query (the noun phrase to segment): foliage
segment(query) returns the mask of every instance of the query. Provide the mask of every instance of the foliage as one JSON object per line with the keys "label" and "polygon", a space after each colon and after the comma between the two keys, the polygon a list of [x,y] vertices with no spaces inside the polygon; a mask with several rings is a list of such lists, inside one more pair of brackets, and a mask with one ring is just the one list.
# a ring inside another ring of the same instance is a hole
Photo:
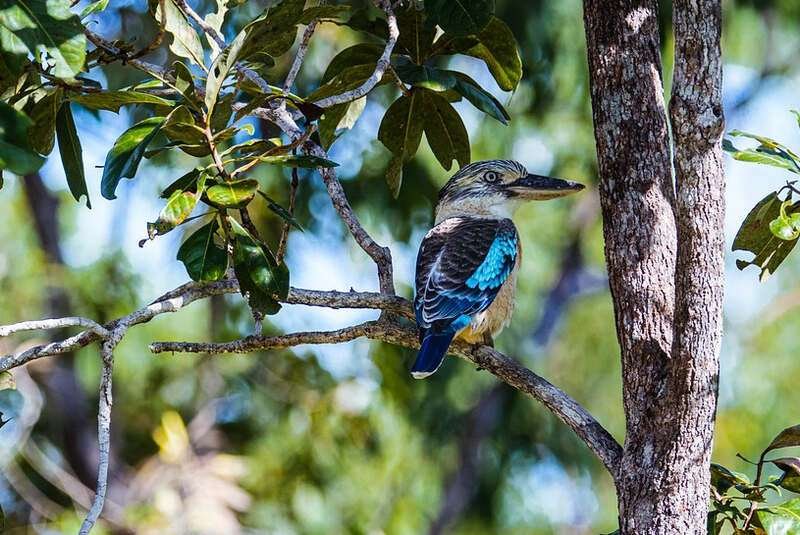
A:
{"label": "foliage", "polygon": [[[711,500],[712,504],[708,517],[708,535],[718,535],[727,523],[737,535],[780,535],[800,531],[800,498],[791,498],[779,503],[767,503],[767,496],[771,492],[782,498],[782,489],[796,494],[800,493],[800,457],[787,457],[766,459],[766,455],[774,450],[800,446],[800,425],[795,425],[781,431],[762,452],[756,465],[756,476],[752,482],[746,475],[732,471],[719,464],[711,463]],[[771,477],[768,482],[763,482],[762,474],[765,463],[771,463],[781,471],[781,476]]]}
{"label": "foliage", "polygon": [[[255,227],[249,225],[248,207],[260,193],[272,211],[296,226],[292,212],[268,197],[251,173],[257,165],[330,169],[338,164],[322,156],[291,153],[306,139],[262,139],[244,117],[263,107],[287,106],[310,133],[328,149],[342,131],[352,127],[365,105],[361,96],[320,107],[327,100],[362,86],[372,77],[388,44],[387,12],[337,5],[306,5],[305,0],[284,0],[245,23],[227,46],[222,47],[219,33],[226,16],[239,16],[224,3],[200,25],[195,14],[175,0],[151,2],[152,22],[163,26],[152,43],[136,52],[131,44],[105,41],[82,25],[107,7],[107,1],[87,5],[80,17],[71,13],[69,0],[30,1],[2,4],[0,25],[4,72],[3,103],[0,107],[0,167],[19,175],[35,172],[53,148],[56,135],[69,189],[77,200],[88,194],[83,171],[82,148],[69,103],[91,109],[119,112],[122,107],[136,106],[145,117],[120,135],[104,159],[101,195],[113,201],[122,178],[135,179],[142,160],[178,150],[194,158],[193,168],[162,193],[167,202],[156,220],[147,224],[147,239],[154,239],[200,216],[210,221],[179,247],[178,258],[195,281],[213,281],[224,276],[228,261],[221,256],[226,252],[255,313],[273,314],[280,308],[274,300],[288,289],[288,273]],[[397,10],[400,35],[380,84],[391,84],[400,97],[385,112],[378,138],[394,155],[387,168],[387,181],[395,197],[399,194],[403,165],[415,155],[423,132],[442,167],[450,170],[454,159],[462,166],[471,161],[468,134],[452,103],[463,98],[505,125],[511,118],[501,103],[466,74],[437,67],[441,57],[462,54],[483,59],[502,89],[513,90],[521,79],[521,64],[513,34],[493,13],[493,2],[478,0],[469,2],[432,2],[423,10],[415,2]],[[293,48],[299,24],[328,20],[361,33],[367,40],[343,50],[331,60],[316,90],[301,98],[252,74],[270,67]],[[93,71],[111,62],[122,62],[147,74],[145,79],[122,89],[106,89],[93,80]],[[138,60],[161,43],[163,33],[172,56],[164,66]],[[87,52],[85,32],[96,47]],[[436,24],[445,32],[436,36]]]}
{"label": "foliage", "polygon": [[[790,181],[782,188],[768,195],[755,205],[743,222],[734,240],[732,249],[748,251],[755,255],[750,261],[737,259],[736,264],[741,271],[752,264],[760,269],[760,280],[764,280],[776,270],[795,246],[800,235],[800,201],[794,200],[794,195],[800,193],[794,186],[795,181]],[[730,132],[730,136],[750,138],[757,141],[758,145],[753,148],[738,149],[727,137],[723,142],[723,148],[736,160],[777,167],[800,175],[800,157],[789,148],[769,138],[735,130]],[[800,111],[794,114],[800,119]]]}

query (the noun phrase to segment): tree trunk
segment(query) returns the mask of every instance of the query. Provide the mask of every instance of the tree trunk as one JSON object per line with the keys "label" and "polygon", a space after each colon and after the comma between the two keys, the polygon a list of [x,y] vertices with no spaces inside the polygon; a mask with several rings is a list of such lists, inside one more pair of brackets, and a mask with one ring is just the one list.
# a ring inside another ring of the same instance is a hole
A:
{"label": "tree trunk", "polygon": [[709,465],[715,409],[721,324],[724,182],[719,141],[722,130],[720,37],[720,0],[675,0],[676,63],[671,108],[678,195],[673,192],[671,149],[663,91],[656,1],[585,0],[584,7],[594,124],[599,168],[606,258],[621,352],[626,433],[623,455],[616,478],[621,534],[680,534],[705,533],[709,485]]}

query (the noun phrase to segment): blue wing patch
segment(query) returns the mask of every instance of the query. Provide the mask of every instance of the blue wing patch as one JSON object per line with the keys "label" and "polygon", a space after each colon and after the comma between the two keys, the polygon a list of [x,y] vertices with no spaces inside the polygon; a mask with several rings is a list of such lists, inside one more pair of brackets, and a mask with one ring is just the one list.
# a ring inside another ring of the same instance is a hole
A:
{"label": "blue wing patch", "polygon": [[436,322],[440,325],[435,329],[459,330],[468,325],[472,315],[479,313],[489,307],[514,267],[517,253],[517,235],[513,226],[506,229],[499,229],[480,264],[467,279],[455,280],[442,270],[441,258],[433,265],[420,299],[416,303],[416,316],[418,324],[424,328],[431,328]]}
{"label": "blue wing patch", "polygon": [[499,234],[493,242],[483,262],[465,283],[470,288],[482,290],[493,288],[499,288],[507,278],[513,268],[517,252],[517,237],[510,233]]}

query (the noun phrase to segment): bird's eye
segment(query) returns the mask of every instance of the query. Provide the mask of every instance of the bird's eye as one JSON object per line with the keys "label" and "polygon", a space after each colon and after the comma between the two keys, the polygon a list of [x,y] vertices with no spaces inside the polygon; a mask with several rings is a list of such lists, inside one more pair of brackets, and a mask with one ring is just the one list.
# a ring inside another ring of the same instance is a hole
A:
{"label": "bird's eye", "polygon": [[498,173],[493,171],[488,171],[490,172],[485,173],[484,178],[486,182],[493,183],[497,183],[500,179],[500,177]]}

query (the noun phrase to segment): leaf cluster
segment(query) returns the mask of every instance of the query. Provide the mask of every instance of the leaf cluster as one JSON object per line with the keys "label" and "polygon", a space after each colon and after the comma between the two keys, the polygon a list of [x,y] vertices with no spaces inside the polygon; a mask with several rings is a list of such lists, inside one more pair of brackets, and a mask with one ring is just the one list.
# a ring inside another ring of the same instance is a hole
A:
{"label": "leaf cluster", "polygon": [[[737,259],[736,264],[740,271],[751,265],[760,268],[760,280],[764,280],[772,274],[794,248],[800,235],[800,201],[794,198],[800,192],[794,187],[795,181],[790,181],[783,187],[765,197],[754,206],[745,218],[733,242],[732,249],[750,252],[755,256],[749,260]],[[757,141],[758,146],[739,149],[729,137],[723,140],[723,148],[737,160],[776,167],[800,175],[800,157],[788,147],[767,137],[734,130],[728,134],[732,137],[742,137]],[[794,111],[796,117],[800,126],[800,112]]]}

